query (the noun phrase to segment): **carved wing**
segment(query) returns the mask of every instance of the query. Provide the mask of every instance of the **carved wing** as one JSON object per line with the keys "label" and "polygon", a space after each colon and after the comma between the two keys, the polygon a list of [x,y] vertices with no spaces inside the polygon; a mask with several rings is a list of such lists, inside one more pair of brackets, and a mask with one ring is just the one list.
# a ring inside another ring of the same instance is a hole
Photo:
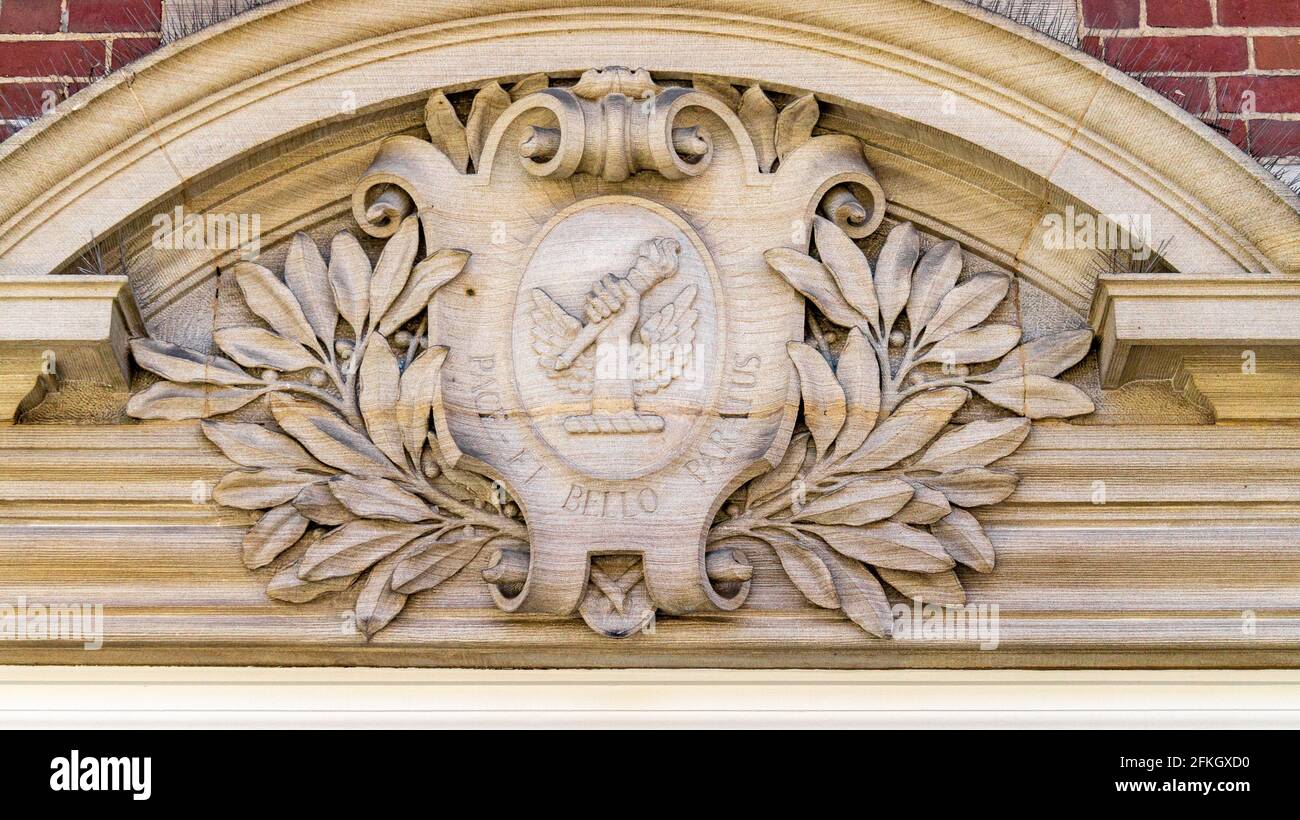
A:
{"label": "carved wing", "polygon": [[698,291],[695,285],[683,289],[673,301],[643,322],[638,334],[647,354],[644,366],[644,376],[637,379],[636,394],[654,393],[668,386],[674,379],[682,374],[692,360],[693,344],[698,313],[692,306]]}
{"label": "carved wing", "polygon": [[557,359],[584,327],[580,321],[566,312],[541,289],[533,289],[532,327],[533,349],[539,356],[539,362],[548,375],[566,390],[582,395],[590,395],[593,387],[593,371],[594,355],[591,348],[583,352],[567,369],[556,370]]}

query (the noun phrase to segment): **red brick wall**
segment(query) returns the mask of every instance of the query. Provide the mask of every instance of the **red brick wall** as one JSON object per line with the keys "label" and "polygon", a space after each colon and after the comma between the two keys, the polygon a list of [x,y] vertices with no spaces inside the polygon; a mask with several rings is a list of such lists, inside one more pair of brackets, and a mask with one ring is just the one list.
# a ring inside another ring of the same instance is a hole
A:
{"label": "red brick wall", "polygon": [[1300,157],[1300,0],[1081,0],[1084,49],[1131,74],[1229,135],[1232,140],[1258,157]]}

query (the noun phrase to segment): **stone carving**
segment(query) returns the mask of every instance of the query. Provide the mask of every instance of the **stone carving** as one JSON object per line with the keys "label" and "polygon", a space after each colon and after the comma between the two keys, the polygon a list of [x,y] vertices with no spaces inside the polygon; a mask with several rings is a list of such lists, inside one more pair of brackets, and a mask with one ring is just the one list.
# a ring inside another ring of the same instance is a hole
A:
{"label": "stone carving", "polygon": [[[1023,442],[1031,418],[1087,413],[1092,406],[1078,390],[1051,378],[1085,355],[1091,338],[1086,331],[1021,342],[1018,327],[982,324],[1009,288],[1001,274],[977,274],[961,283],[961,250],[947,242],[922,256],[912,227],[894,228],[873,270],[852,240],[872,233],[883,219],[884,196],[853,137],[813,134],[820,113],[812,95],[778,108],[763,90],[698,79],[694,88],[658,84],[643,69],[589,71],[571,88],[552,88],[543,74],[477,91],[463,126],[449,98],[435,93],[426,111],[430,141],[404,136],[386,140],[353,197],[360,227],[388,243],[374,266],[346,231],[334,238],[327,262],[308,236],[294,237],[282,279],[256,264],[240,263],[232,276],[254,320],[216,330],[215,343],[228,357],[201,354],[143,338],[132,343],[137,363],[167,379],[133,397],[128,411],[141,418],[203,418],[206,435],[243,469],[221,480],[214,497],[223,505],[266,512],[245,538],[244,561],[252,568],[274,565],[270,595],[295,602],[362,583],[356,607],[361,630],[372,635],[396,617],[410,594],[437,587],[491,548],[481,573],[497,606],[507,611],[581,617],[602,635],[630,636],[661,612],[676,615],[734,610],[745,603],[753,571],[746,547],[772,548],[796,587],[819,606],[838,608],[873,635],[888,633],[882,583],[937,604],[961,599],[954,562],[988,571],[993,547],[966,508],[998,502],[1014,489],[1016,477],[987,467]],[[972,391],[1024,417],[945,428]],[[263,398],[274,421],[211,422]],[[847,332],[842,344],[805,318],[806,301]],[[1002,359],[986,373],[966,368]]]}

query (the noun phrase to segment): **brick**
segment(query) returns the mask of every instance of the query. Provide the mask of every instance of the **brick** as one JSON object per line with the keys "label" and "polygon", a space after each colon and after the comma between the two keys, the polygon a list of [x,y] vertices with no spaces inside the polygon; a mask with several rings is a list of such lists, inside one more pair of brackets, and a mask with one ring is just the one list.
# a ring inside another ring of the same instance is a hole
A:
{"label": "brick", "polygon": [[1155,27],[1170,27],[1193,28],[1209,27],[1213,25],[1213,16],[1209,0],[1147,0],[1147,25]]}
{"label": "brick", "polygon": [[1080,49],[1086,53],[1098,59],[1103,59],[1104,55],[1104,49],[1102,43],[1101,38],[1096,36],[1086,36],[1081,39],[1080,45]]}
{"label": "brick", "polygon": [[1244,149],[1247,142],[1247,126],[1246,121],[1225,119],[1214,120],[1206,119],[1206,123],[1221,133],[1237,146]]}
{"label": "brick", "polygon": [[1208,72],[1242,71],[1248,67],[1247,41],[1245,37],[1209,36],[1163,37],[1139,37],[1109,38],[1105,44],[1106,61],[1125,71]]}
{"label": "brick", "polygon": [[1218,110],[1224,113],[1243,113],[1243,107],[1253,106],[1253,111],[1261,113],[1289,113],[1300,112],[1300,76],[1237,76],[1218,79]]}
{"label": "brick", "polygon": [[4,43],[0,48],[0,76],[15,77],[26,77],[56,75],[89,76],[103,73],[106,55],[105,43],[100,41],[17,41]]}
{"label": "brick", "polygon": [[1218,17],[1220,25],[1229,26],[1277,26],[1300,25],[1300,3],[1295,0],[1218,0]]}
{"label": "brick", "polygon": [[1203,114],[1211,110],[1210,101],[1209,79],[1194,77],[1153,77],[1145,81],[1146,85],[1193,114]]}
{"label": "brick", "polygon": [[1254,43],[1256,66],[1260,69],[1293,69],[1300,70],[1300,34],[1294,36],[1278,37],[1254,37]]}
{"label": "brick", "polygon": [[59,83],[2,83],[0,87],[0,119],[9,119],[41,116],[47,109],[59,103],[66,97],[63,84]]}
{"label": "brick", "polygon": [[0,3],[0,34],[38,34],[59,32],[61,23],[61,0],[10,0]]}
{"label": "brick", "polygon": [[1140,0],[1083,0],[1082,4],[1085,27],[1101,29],[1122,29],[1138,27],[1140,20]]}
{"label": "brick", "polygon": [[162,0],[68,0],[69,32],[148,32],[161,30]]}
{"label": "brick", "polygon": [[159,48],[160,40],[156,37],[133,37],[115,39],[112,48],[112,69],[120,68]]}
{"label": "brick", "polygon": [[1278,156],[1293,156],[1300,155],[1300,121],[1287,121],[1254,119],[1248,121],[1250,151],[1255,157]]}

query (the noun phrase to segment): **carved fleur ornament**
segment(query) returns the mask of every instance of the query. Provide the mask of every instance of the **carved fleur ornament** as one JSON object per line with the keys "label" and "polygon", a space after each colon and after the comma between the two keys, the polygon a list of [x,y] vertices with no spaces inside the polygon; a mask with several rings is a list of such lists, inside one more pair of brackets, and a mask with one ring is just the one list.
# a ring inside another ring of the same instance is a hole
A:
{"label": "carved fleur ornament", "polygon": [[[791,582],[816,606],[838,609],[873,636],[891,631],[886,587],[933,604],[964,602],[956,565],[992,571],[994,547],[969,509],[1005,500],[1018,480],[995,464],[1023,443],[1033,419],[1087,414],[1093,405],[1080,390],[1054,378],[1086,355],[1092,337],[1085,329],[1022,341],[1019,327],[987,321],[1012,284],[1002,273],[963,274],[961,248],[947,241],[923,253],[917,232],[908,223],[892,228],[873,266],[855,243],[881,226],[885,199],[854,137],[815,133],[819,106],[811,95],[779,103],[763,90],[698,78],[692,85],[659,83],[644,70],[592,70],[567,87],[539,74],[505,88],[494,82],[463,101],[435,93],[425,111],[429,140],[400,135],[385,142],[355,191],[353,212],[362,230],[387,242],[374,264],[350,232],[337,234],[325,255],[307,235],[294,236],[281,273],[244,261],[228,277],[250,320],[216,329],[212,356],[147,338],[133,341],[135,361],[164,379],[132,397],[128,412],[142,419],[202,419],[205,435],[239,468],[217,483],[215,502],[261,514],[242,542],[245,564],[268,575],[268,595],[295,604],[347,590],[367,636],[389,625],[410,597],[472,572],[501,610],[585,619],[601,635],[635,635],[659,613],[681,616],[738,609],[750,594],[756,556],[774,554]],[[963,424],[951,420],[974,393],[1007,413]]]}

